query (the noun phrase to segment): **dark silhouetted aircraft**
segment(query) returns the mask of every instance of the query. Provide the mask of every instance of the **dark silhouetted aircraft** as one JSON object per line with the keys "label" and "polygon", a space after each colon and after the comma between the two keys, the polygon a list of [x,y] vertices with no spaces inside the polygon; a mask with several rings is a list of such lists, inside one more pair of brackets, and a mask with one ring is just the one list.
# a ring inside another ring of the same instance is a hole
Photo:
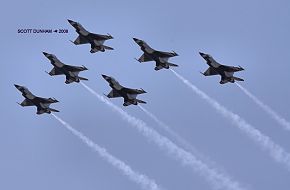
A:
{"label": "dark silhouetted aircraft", "polygon": [[143,101],[136,98],[137,96],[137,95],[141,94],[146,93],[143,89],[132,89],[124,87],[117,82],[114,78],[104,75],[101,76],[108,82],[110,87],[112,88],[111,92],[107,95],[105,95],[109,98],[113,98],[122,97],[124,98],[124,101],[123,106],[127,106],[132,105],[130,104],[137,105],[138,103],[142,103],[146,104],[147,103]]}
{"label": "dark silhouetted aircraft", "polygon": [[100,51],[103,52],[107,49],[108,50],[113,50],[113,48],[108,46],[103,45],[106,40],[113,39],[113,38],[110,34],[106,35],[96,34],[88,32],[82,25],[77,22],[70,20],[67,21],[76,29],[76,31],[79,35],[77,39],[73,42],[75,45],[88,44],[88,43],[91,44],[91,48],[90,52],[93,53]]}
{"label": "dark silhouetted aircraft", "polygon": [[211,55],[199,52],[201,53],[199,53],[206,61],[206,62],[209,66],[209,68],[203,73],[202,73],[204,76],[219,75],[221,76],[220,84],[224,84],[228,82],[234,83],[236,81],[243,81],[245,80],[237,77],[235,77],[233,76],[234,72],[236,72],[244,70],[241,66],[237,67],[231,66],[222,65],[215,61]]}
{"label": "dark silhouetted aircraft", "polygon": [[17,103],[20,105],[24,107],[25,106],[36,106],[37,108],[37,114],[41,114],[46,113],[50,114],[52,112],[60,112],[57,110],[53,109],[49,107],[50,105],[50,104],[58,102],[59,101],[53,98],[44,98],[33,95],[26,87],[18,85],[15,84],[14,86],[21,92],[23,97],[24,95],[25,99],[22,103]]}
{"label": "dark silhouetted aircraft", "polygon": [[135,59],[141,63],[143,62],[154,61],[156,62],[156,66],[155,69],[156,71],[162,69],[162,68],[169,69],[170,65],[172,67],[177,67],[178,65],[171,63],[167,62],[170,57],[178,56],[179,55],[175,52],[166,52],[158,51],[150,47],[147,43],[142,40],[135,38],[132,39],[139,45],[141,49],[144,53],[139,59]]}
{"label": "dark silhouetted aircraft", "polygon": [[81,77],[78,76],[79,72],[86,70],[89,70],[84,66],[80,67],[76,66],[67,65],[61,62],[55,55],[44,52],[42,53],[50,60],[52,65],[54,66],[52,70],[49,73],[47,72],[50,76],[59,75],[64,75],[66,76],[66,80],[65,83],[68,84],[74,82],[80,82],[80,80],[88,80],[88,79]]}

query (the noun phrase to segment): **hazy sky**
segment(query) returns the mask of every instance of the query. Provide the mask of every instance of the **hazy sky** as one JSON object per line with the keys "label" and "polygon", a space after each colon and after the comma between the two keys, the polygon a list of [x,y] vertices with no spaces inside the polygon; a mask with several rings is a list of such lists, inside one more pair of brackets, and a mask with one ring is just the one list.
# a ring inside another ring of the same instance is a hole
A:
{"label": "hazy sky", "polygon": [[[26,86],[36,95],[47,97],[54,97],[61,102],[50,107],[60,110],[59,116],[100,145],[108,149],[110,153],[129,164],[133,168],[153,179],[165,189],[212,189],[205,179],[179,163],[146,139],[76,82],[66,86],[64,76],[51,77],[44,72],[52,69],[51,62],[40,52],[44,51],[54,54],[64,63],[74,65],[84,65],[89,69],[79,75],[90,79],[85,83],[100,93],[108,93],[111,89],[100,74],[112,75],[123,85],[134,88],[143,88],[147,93],[139,97],[149,103],[143,106],[153,113],[181,136],[235,179],[250,189],[278,190],[288,190],[290,185],[289,172],[285,167],[274,162],[266,152],[262,150],[233,125],[222,117],[203,100],[194,94],[168,70],[155,71],[153,62],[139,64],[134,58],[138,58],[142,53],[131,37],[136,37],[144,40],[155,49],[166,51],[175,50],[180,56],[169,60],[181,66],[175,70],[205,92],[242,117],[277,143],[290,152],[289,132],[283,130],[280,126],[258,107],[234,84],[219,85],[219,76],[205,77],[198,73],[207,69],[205,62],[198,53],[200,51],[211,54],[220,63],[244,67],[245,71],[235,74],[246,80],[241,84],[269,105],[289,121],[290,77],[289,73],[290,47],[290,2],[286,0],[256,0],[232,1],[228,0],[178,1],[153,0],[141,1],[137,0],[111,1],[37,1],[33,0],[23,1],[4,1],[0,12],[2,28],[0,37],[2,73],[0,77],[2,107],[0,142],[0,189],[12,190],[21,189],[38,190],[64,189],[77,190],[81,189],[90,190],[97,189],[118,190],[123,189],[132,190],[141,188],[124,176],[62,127],[53,117],[47,114],[37,115],[35,107],[22,108],[15,103],[24,99],[13,85],[14,83]],[[110,33],[115,39],[107,41],[106,45],[113,47],[114,51],[90,54],[90,45],[76,46],[68,41],[76,38],[77,34],[66,19],[78,21],[89,31],[102,34]],[[69,34],[17,34],[18,28],[45,28],[68,29]],[[164,135],[169,136],[162,130],[136,106],[130,106],[122,109],[141,119]],[[122,99],[111,99],[113,103],[122,106]]]}

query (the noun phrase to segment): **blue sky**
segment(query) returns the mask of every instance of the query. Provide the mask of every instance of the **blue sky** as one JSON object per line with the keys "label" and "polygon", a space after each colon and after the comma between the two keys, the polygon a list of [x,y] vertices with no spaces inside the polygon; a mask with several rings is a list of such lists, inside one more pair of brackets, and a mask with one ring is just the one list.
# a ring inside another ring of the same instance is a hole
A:
{"label": "blue sky", "polygon": [[[89,70],[81,73],[82,77],[90,78],[86,84],[100,93],[108,93],[110,89],[107,83],[102,79],[101,74],[114,76],[121,84],[134,88],[144,88],[148,93],[139,97],[149,103],[144,107],[152,112],[201,152],[227,171],[234,178],[251,189],[286,189],[290,186],[289,173],[283,166],[276,163],[263,151],[244,135],[233,125],[222,117],[205,102],[194,94],[168,70],[154,71],[154,62],[141,64],[135,61],[142,53],[131,37],[143,39],[154,48],[165,51],[175,50],[180,56],[173,58],[172,62],[181,66],[175,69],[198,87],[246,120],[286,149],[290,151],[289,134],[258,107],[233,84],[220,85],[218,77],[204,77],[198,73],[207,69],[207,65],[197,52],[201,51],[210,54],[219,62],[228,65],[242,65],[246,70],[236,75],[246,80],[241,84],[248,89],[289,121],[289,65],[290,2],[286,0],[244,1],[214,0],[196,1],[167,1],[163,0],[133,1],[128,0],[122,1],[32,1],[19,2],[17,1],[6,1],[0,14],[3,25],[1,39],[2,60],[1,91],[2,104],[0,108],[2,115],[1,119],[0,148],[2,150],[0,162],[0,189],[89,189],[136,189],[140,187],[130,181],[114,168],[74,137],[49,115],[35,115],[35,108],[22,108],[14,102],[20,102],[23,98],[13,85],[14,83],[26,86],[36,95],[47,97],[56,97],[60,102],[51,106],[61,111],[58,115],[110,152],[136,169],[152,178],[165,189],[211,189],[210,185],[198,175],[180,164],[147,140],[112,111],[77,84],[65,85],[63,77],[51,77],[44,72],[52,68],[48,60],[43,56],[42,51],[55,54],[64,63],[74,65],[85,65]],[[68,40],[74,40],[77,35],[66,19],[70,19],[80,22],[88,31],[104,34],[109,33],[115,38],[105,43],[116,50],[103,53],[89,54],[90,45],[75,46]],[[17,28],[62,28],[69,29],[69,34],[17,34]],[[123,109],[143,120],[162,134],[167,135],[137,107],[131,106]],[[114,103],[121,106],[122,99],[113,99]]]}

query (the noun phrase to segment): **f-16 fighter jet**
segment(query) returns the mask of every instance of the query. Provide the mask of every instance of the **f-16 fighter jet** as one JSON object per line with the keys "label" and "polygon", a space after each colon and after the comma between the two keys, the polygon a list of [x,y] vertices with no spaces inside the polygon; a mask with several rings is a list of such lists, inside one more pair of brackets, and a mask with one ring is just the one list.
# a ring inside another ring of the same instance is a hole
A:
{"label": "f-16 fighter jet", "polygon": [[46,113],[50,114],[52,112],[58,112],[60,111],[50,108],[49,109],[50,104],[58,102],[59,101],[53,98],[46,98],[38,97],[32,94],[26,87],[18,85],[15,84],[14,86],[21,92],[23,97],[24,95],[25,99],[22,103],[17,103],[20,105],[24,107],[25,106],[36,106],[37,108],[37,114],[41,114]]}
{"label": "f-16 fighter jet", "polygon": [[111,92],[107,95],[105,95],[109,98],[113,98],[122,97],[124,98],[124,101],[123,106],[128,106],[132,104],[137,105],[138,103],[142,103],[146,104],[146,102],[135,98],[138,96],[136,95],[146,93],[143,89],[132,89],[124,87],[117,82],[114,78],[104,75],[101,76],[108,82],[110,87],[112,88]]}
{"label": "f-16 fighter jet", "polygon": [[61,62],[55,55],[44,52],[43,53],[51,62],[51,63],[54,67],[49,73],[47,72],[50,76],[59,75],[66,75],[66,79],[65,83],[68,84],[74,82],[80,82],[80,80],[88,80],[88,79],[81,77],[78,76],[79,72],[86,70],[89,70],[84,66],[80,67],[76,66],[67,65]]}
{"label": "f-16 fighter jet", "polygon": [[106,35],[96,34],[88,32],[80,23],[70,20],[67,21],[76,29],[76,31],[79,35],[77,39],[73,42],[75,45],[88,44],[88,43],[91,44],[91,48],[90,52],[93,53],[100,51],[103,52],[107,49],[108,50],[113,50],[113,48],[108,46],[103,45],[106,40],[113,39],[113,38],[110,34]]}
{"label": "f-16 fighter jet", "polygon": [[222,65],[215,61],[211,55],[199,52],[199,53],[206,61],[209,66],[209,67],[204,73],[200,73],[204,75],[204,76],[219,75],[221,76],[220,84],[224,84],[228,82],[234,83],[236,81],[243,81],[245,80],[237,77],[235,77],[233,76],[234,72],[236,72],[244,70],[245,69],[240,66],[238,67]]}
{"label": "f-16 fighter jet", "polygon": [[141,63],[143,62],[154,61],[156,62],[156,66],[155,69],[156,71],[164,68],[168,70],[170,66],[175,67],[179,66],[178,65],[171,63],[167,62],[170,57],[178,56],[179,55],[175,52],[166,52],[158,51],[150,47],[147,43],[142,40],[135,38],[132,39],[141,47],[141,49],[144,53],[139,59],[135,59]]}

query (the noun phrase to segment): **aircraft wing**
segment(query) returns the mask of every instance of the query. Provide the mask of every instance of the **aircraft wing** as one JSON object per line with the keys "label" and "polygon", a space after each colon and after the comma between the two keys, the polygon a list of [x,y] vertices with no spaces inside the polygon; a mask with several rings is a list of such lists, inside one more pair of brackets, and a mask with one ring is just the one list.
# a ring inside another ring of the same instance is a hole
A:
{"label": "aircraft wing", "polygon": [[34,106],[34,105],[29,99],[25,99],[21,104],[18,105],[25,106]]}
{"label": "aircraft wing", "polygon": [[116,90],[120,90],[124,87],[123,86],[119,84],[117,80],[112,77],[104,75],[101,76],[108,82],[110,87]]}
{"label": "aircraft wing", "polygon": [[152,61],[154,60],[145,54],[143,54],[137,61],[141,62],[139,63],[144,62]]}
{"label": "aircraft wing", "polygon": [[57,100],[50,98],[35,97],[35,99],[39,101],[40,103],[44,104],[48,104],[48,105],[52,103],[59,102]]}
{"label": "aircraft wing", "polygon": [[60,75],[64,74],[62,71],[55,67],[54,67],[48,74],[52,76],[56,75]]}
{"label": "aircraft wing", "polygon": [[217,68],[223,65],[220,64],[216,61],[215,61],[213,57],[207,54],[201,54],[204,59],[206,60],[207,64],[211,67]]}
{"label": "aircraft wing", "polygon": [[125,100],[124,101],[123,106],[128,106],[132,104],[132,102],[128,100],[123,99]]}
{"label": "aircraft wing", "polygon": [[121,97],[121,96],[117,91],[113,89],[114,90],[110,90],[112,91],[106,96],[109,98],[114,98]]}
{"label": "aircraft wing", "polygon": [[70,77],[66,76],[66,80],[65,83],[67,84],[69,84],[75,81]]}
{"label": "aircraft wing", "polygon": [[157,71],[164,68],[161,64],[157,63],[156,64],[155,70]]}
{"label": "aircraft wing", "polygon": [[55,66],[60,68],[64,66],[65,64],[60,61],[55,55],[46,53],[44,51],[44,55],[50,60],[51,64],[55,65]]}
{"label": "aircraft wing", "polygon": [[49,58],[52,63],[56,63],[58,66],[62,66],[64,64],[54,55],[52,53],[50,58]]}
{"label": "aircraft wing", "polygon": [[106,40],[95,40],[98,42],[95,44],[102,45],[103,45],[105,41]]}
{"label": "aircraft wing", "polygon": [[41,108],[43,107],[37,106],[37,114],[41,114],[46,113],[45,109]]}
{"label": "aircraft wing", "polygon": [[95,48],[99,50],[99,49],[94,46],[103,46],[103,45],[105,41],[103,40],[94,40],[94,43],[91,43],[91,49],[95,49]]}
{"label": "aircraft wing", "polygon": [[86,44],[90,42],[84,37],[85,36],[79,35],[78,37],[73,43],[76,45]]}
{"label": "aircraft wing", "polygon": [[123,107],[124,106],[128,106],[133,104],[136,105],[139,103],[147,104],[146,103],[146,102],[142,100],[136,99],[136,97],[128,97],[128,99],[124,99]]}
{"label": "aircraft wing", "polygon": [[225,76],[228,77],[233,77],[234,72],[224,72]]}
{"label": "aircraft wing", "polygon": [[104,41],[110,39],[110,37],[106,35],[97,34],[93,33],[90,33],[90,34],[95,40],[100,41]]}
{"label": "aircraft wing", "polygon": [[37,114],[49,113],[54,112],[59,112],[59,110],[53,109],[48,107],[44,107],[44,108],[40,106],[37,106]]}
{"label": "aircraft wing", "polygon": [[213,67],[209,67],[203,74],[203,75],[208,76],[214,75],[218,75],[218,71],[217,73],[216,71]]}
{"label": "aircraft wing", "polygon": [[90,34],[80,23],[77,23],[73,25],[75,27],[76,31],[82,35],[86,36]]}
{"label": "aircraft wing", "polygon": [[142,41],[140,42],[138,42],[138,44],[141,48],[142,51],[144,52],[144,51],[150,54],[154,52],[155,52],[155,50],[149,46],[146,42]]}
{"label": "aircraft wing", "polygon": [[158,52],[159,55],[158,56],[163,58],[167,58],[176,56],[178,55],[174,52],[167,52],[159,51],[155,51]]}
{"label": "aircraft wing", "polygon": [[116,81],[113,77],[112,79],[109,83],[111,87],[118,90],[124,88],[118,83],[120,82]]}
{"label": "aircraft wing", "polygon": [[23,96],[24,94],[31,99],[33,99],[35,96],[28,90],[29,89],[23,86],[17,85],[14,86],[17,88],[21,93],[22,91]]}
{"label": "aircraft wing", "polygon": [[209,66],[216,68],[220,67],[222,65],[220,64],[211,58],[207,59],[209,60],[206,60]]}
{"label": "aircraft wing", "polygon": [[137,89],[123,88],[122,90],[126,91],[124,92],[131,95],[134,95],[146,93],[147,92],[142,89]]}
{"label": "aircraft wing", "polygon": [[245,69],[242,68],[240,67],[229,66],[225,65],[221,65],[221,69],[222,69],[226,72],[237,72]]}
{"label": "aircraft wing", "polygon": [[75,72],[79,72],[85,70],[87,70],[87,68],[83,66],[84,67],[74,66],[68,65],[64,65],[64,69],[66,69],[68,71]]}

